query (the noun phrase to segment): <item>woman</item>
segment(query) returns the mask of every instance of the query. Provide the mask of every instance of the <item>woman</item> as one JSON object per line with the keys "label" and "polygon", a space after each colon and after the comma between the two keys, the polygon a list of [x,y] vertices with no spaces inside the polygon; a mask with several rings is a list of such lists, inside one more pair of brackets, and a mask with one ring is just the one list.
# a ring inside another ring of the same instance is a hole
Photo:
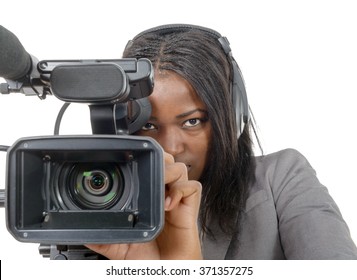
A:
{"label": "woman", "polygon": [[139,244],[89,245],[90,248],[110,258],[128,259],[132,258],[185,259],[292,259],[357,259],[357,249],[350,236],[348,228],[332,198],[318,180],[314,171],[304,157],[295,150],[288,150],[260,157],[253,156],[251,131],[254,127],[251,121],[240,71],[231,54],[227,40],[215,31],[197,26],[183,25],[169,25],[151,29],[140,34],[130,41],[124,52],[124,57],[149,58],[152,62],[155,73],[155,87],[150,99],[152,110],[151,118],[138,134],[152,137],[157,140],[166,152],[165,167],[166,198],[165,205],[165,228],[157,239],[149,243]]}

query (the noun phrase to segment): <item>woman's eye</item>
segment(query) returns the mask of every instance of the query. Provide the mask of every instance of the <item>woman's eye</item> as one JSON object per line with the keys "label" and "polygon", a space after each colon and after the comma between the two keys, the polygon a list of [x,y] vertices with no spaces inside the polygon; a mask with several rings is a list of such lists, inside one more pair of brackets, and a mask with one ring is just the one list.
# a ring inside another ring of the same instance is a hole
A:
{"label": "woman's eye", "polygon": [[198,118],[193,118],[195,119],[190,119],[184,122],[184,126],[187,127],[193,127],[199,125],[201,122],[202,121]]}
{"label": "woman's eye", "polygon": [[147,131],[152,130],[156,128],[154,124],[150,123],[146,123],[141,129],[145,131]]}

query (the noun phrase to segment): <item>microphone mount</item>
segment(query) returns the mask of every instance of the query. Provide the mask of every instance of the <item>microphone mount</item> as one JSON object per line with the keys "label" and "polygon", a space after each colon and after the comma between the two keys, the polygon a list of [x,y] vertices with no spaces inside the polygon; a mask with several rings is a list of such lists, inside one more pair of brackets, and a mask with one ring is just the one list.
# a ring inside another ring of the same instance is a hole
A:
{"label": "microphone mount", "polygon": [[37,95],[41,99],[46,99],[47,94],[51,94],[50,89],[47,85],[42,82],[40,73],[37,67],[38,63],[38,59],[31,55],[31,71],[27,75],[22,78],[17,80],[5,79],[7,83],[0,83],[0,94],[21,93],[27,96],[33,96]]}

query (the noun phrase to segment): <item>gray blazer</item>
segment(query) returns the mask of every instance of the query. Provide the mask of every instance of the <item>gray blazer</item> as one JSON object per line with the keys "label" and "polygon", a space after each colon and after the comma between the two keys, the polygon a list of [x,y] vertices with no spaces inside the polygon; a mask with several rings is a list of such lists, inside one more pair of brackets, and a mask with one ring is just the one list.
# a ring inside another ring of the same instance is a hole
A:
{"label": "gray blazer", "polygon": [[256,183],[251,186],[241,222],[241,231],[239,235],[228,236],[222,233],[216,223],[212,222],[215,235],[215,240],[206,236],[202,241],[204,259],[318,259],[357,259],[357,249],[350,235],[348,227],[343,219],[337,206],[326,189],[318,180],[315,172],[306,159],[297,151],[289,149],[272,154],[256,158]]}

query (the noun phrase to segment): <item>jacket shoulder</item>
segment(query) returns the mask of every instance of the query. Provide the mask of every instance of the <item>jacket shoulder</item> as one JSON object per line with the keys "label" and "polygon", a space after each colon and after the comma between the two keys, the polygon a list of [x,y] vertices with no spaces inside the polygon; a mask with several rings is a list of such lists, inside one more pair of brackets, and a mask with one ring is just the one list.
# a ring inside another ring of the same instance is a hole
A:
{"label": "jacket shoulder", "polygon": [[279,151],[258,157],[256,157],[256,161],[257,167],[272,167],[272,166],[276,168],[279,167],[296,166],[296,164],[308,165],[310,168],[311,166],[305,157],[298,151],[294,149],[290,148]]}
{"label": "jacket shoulder", "polygon": [[287,182],[294,178],[297,179],[308,179],[311,183],[308,185],[317,185],[321,186],[316,176],[316,173],[306,158],[297,150],[289,148],[271,154],[260,156],[255,158],[256,168],[255,176],[256,180],[256,185],[265,186],[269,186],[274,194],[274,193],[282,191],[281,187],[286,185]]}
{"label": "jacket shoulder", "polygon": [[280,239],[286,257],[296,259],[355,259],[357,255],[356,247],[351,238],[348,227],[343,219],[338,207],[330,195],[327,189],[318,179],[315,171],[305,157],[299,151],[292,149],[288,149],[256,158],[256,182],[251,189],[263,189],[267,194],[268,200],[273,203],[277,216]]}

